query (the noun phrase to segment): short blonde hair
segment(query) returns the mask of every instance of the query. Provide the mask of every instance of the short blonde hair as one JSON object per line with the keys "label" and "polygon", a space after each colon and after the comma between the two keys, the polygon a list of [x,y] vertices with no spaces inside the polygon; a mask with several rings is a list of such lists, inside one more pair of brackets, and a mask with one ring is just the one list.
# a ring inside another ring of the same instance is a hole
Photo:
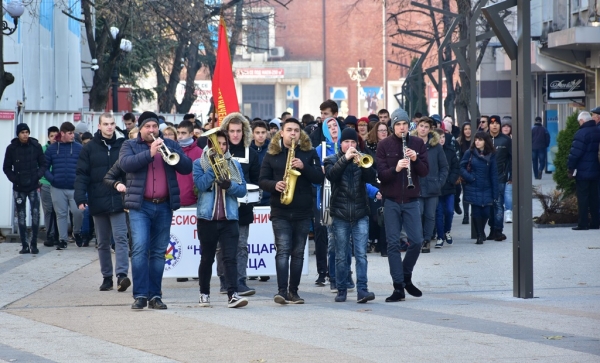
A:
{"label": "short blonde hair", "polygon": [[139,128],[137,127],[135,127],[130,130],[128,136],[129,134],[129,138],[133,138],[137,137],[138,132],[139,134]]}

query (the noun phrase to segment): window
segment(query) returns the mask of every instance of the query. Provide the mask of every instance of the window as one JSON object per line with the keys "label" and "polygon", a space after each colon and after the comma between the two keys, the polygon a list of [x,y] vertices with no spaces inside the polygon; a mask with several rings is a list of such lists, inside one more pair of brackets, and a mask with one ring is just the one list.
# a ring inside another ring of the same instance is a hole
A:
{"label": "window", "polygon": [[252,12],[247,22],[246,32],[247,36],[247,47],[250,52],[264,52],[269,50],[269,42],[270,14],[262,12]]}
{"label": "window", "polygon": [[588,10],[589,6],[589,0],[571,0],[571,12],[574,13],[584,10]]}

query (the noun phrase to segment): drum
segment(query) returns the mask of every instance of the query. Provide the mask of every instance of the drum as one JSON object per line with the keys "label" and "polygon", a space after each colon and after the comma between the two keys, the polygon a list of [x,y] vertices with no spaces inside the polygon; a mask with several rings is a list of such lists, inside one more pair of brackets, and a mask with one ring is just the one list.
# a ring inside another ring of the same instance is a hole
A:
{"label": "drum", "polygon": [[244,204],[250,204],[259,203],[261,198],[262,193],[258,185],[247,183],[247,194],[243,197],[242,198],[238,198],[238,202]]}

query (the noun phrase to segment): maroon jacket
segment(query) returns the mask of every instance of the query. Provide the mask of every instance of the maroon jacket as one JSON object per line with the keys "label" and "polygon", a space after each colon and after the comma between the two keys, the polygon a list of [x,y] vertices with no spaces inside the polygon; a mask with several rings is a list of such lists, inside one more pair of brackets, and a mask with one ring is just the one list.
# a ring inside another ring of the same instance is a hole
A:
{"label": "maroon jacket", "polygon": [[396,172],[395,168],[399,160],[404,157],[402,139],[393,134],[379,142],[377,146],[376,161],[378,176],[381,185],[380,190],[384,198],[392,200],[398,203],[406,203],[414,200],[419,197],[420,193],[419,177],[425,177],[429,172],[429,166],[427,156],[427,149],[423,141],[417,137],[407,135],[407,142],[408,148],[415,150],[418,154],[416,160],[410,162],[412,180],[415,188],[411,189],[406,188],[408,184],[407,169]]}
{"label": "maroon jacket", "polygon": [[[183,175],[178,172],[176,175],[180,190],[180,198],[182,207],[196,206],[197,202],[197,196],[194,192],[194,188],[193,173],[187,175]],[[192,162],[201,157],[203,150],[199,148],[195,142],[190,145],[191,146],[182,147],[183,152],[192,160]]]}

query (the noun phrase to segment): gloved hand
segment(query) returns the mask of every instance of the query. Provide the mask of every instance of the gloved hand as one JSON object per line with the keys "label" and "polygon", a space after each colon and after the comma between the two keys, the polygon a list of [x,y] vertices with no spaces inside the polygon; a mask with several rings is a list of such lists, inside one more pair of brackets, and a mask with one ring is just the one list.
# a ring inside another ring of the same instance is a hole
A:
{"label": "gloved hand", "polygon": [[221,181],[217,181],[217,183],[222,189],[226,190],[231,187],[231,180],[229,179],[225,179]]}

